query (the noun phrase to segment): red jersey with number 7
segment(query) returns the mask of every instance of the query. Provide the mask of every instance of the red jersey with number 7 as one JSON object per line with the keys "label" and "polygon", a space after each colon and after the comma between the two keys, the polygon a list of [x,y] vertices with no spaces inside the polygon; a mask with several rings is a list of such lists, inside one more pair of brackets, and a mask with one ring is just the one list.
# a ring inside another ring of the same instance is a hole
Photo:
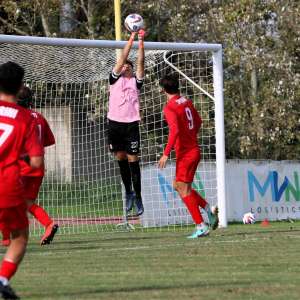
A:
{"label": "red jersey with number 7", "polygon": [[20,158],[23,153],[27,153],[29,157],[38,156],[43,156],[44,152],[38,138],[37,126],[29,111],[21,107],[14,103],[9,103],[4,101],[0,101],[0,208],[5,208],[17,206],[25,201],[23,194],[23,186],[21,180],[19,161]]}
{"label": "red jersey with number 7", "polygon": [[175,148],[176,156],[177,158],[181,156],[192,149],[199,148],[197,136],[202,123],[201,117],[200,117],[191,100],[185,98],[179,95],[175,95],[168,101],[164,108],[164,114],[169,127],[169,133],[168,142],[163,153],[168,156],[173,148]]}
{"label": "red jersey with number 7", "polygon": [[[41,144],[44,148],[55,144],[55,139],[53,134],[47,121],[43,116],[43,115],[39,113],[32,110],[28,110],[36,121],[37,126],[39,135],[39,139]],[[20,160],[21,171],[21,175],[25,177],[43,177],[45,172],[44,167],[37,169],[32,169],[24,160]]]}

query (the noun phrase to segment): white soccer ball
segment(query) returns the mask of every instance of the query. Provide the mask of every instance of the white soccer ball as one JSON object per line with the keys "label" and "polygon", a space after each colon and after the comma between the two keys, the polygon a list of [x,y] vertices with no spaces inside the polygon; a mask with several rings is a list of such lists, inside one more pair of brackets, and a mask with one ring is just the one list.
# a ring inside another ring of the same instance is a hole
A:
{"label": "white soccer ball", "polygon": [[249,213],[244,214],[243,219],[243,223],[246,224],[254,224],[255,222],[255,217],[253,213],[249,212]]}
{"label": "white soccer ball", "polygon": [[213,206],[215,205],[211,206],[211,211],[213,214],[217,214],[218,213],[218,209],[217,206]]}
{"label": "white soccer ball", "polygon": [[143,19],[140,15],[136,14],[131,14],[127,16],[125,20],[125,26],[128,31],[133,32],[137,32],[144,27],[144,23]]}

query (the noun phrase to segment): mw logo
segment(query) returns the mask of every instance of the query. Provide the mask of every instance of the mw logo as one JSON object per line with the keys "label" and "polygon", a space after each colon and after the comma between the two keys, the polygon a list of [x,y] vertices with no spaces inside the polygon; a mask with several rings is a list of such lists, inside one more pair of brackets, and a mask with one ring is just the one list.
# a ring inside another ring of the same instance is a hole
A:
{"label": "mw logo", "polygon": [[269,171],[267,178],[263,181],[259,182],[259,181],[252,171],[248,171],[248,196],[250,201],[253,202],[255,201],[255,189],[262,198],[266,195],[267,191],[270,190],[273,203],[274,202],[279,202],[284,194],[285,198],[285,201],[290,201],[292,196],[295,201],[300,201],[300,193],[299,176],[296,170],[293,175],[293,180],[289,179],[286,175],[279,183],[279,177],[277,171]]}

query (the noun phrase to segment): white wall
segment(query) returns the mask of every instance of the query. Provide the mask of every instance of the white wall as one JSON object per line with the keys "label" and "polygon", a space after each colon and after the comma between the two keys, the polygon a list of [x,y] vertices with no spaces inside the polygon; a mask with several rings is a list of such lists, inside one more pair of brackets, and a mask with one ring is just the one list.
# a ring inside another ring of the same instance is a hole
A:
{"label": "white wall", "polygon": [[44,108],[39,110],[47,120],[54,135],[56,140],[56,145],[46,148],[45,156],[46,166],[46,178],[56,181],[61,182],[72,182],[72,142],[71,119],[71,111],[70,107],[52,107],[50,108]]}

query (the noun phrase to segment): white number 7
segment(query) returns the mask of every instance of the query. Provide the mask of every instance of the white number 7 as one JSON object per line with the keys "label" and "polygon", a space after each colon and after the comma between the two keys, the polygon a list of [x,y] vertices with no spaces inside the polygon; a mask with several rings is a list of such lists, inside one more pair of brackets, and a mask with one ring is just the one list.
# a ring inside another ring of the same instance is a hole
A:
{"label": "white number 7", "polygon": [[188,126],[190,130],[194,128],[194,125],[192,113],[189,107],[186,107],[185,109],[187,120],[188,118]]}
{"label": "white number 7", "polygon": [[2,123],[0,123],[0,130],[3,131],[2,135],[0,137],[0,145],[1,147],[8,138],[9,137],[13,130],[13,126],[8,124]]}

